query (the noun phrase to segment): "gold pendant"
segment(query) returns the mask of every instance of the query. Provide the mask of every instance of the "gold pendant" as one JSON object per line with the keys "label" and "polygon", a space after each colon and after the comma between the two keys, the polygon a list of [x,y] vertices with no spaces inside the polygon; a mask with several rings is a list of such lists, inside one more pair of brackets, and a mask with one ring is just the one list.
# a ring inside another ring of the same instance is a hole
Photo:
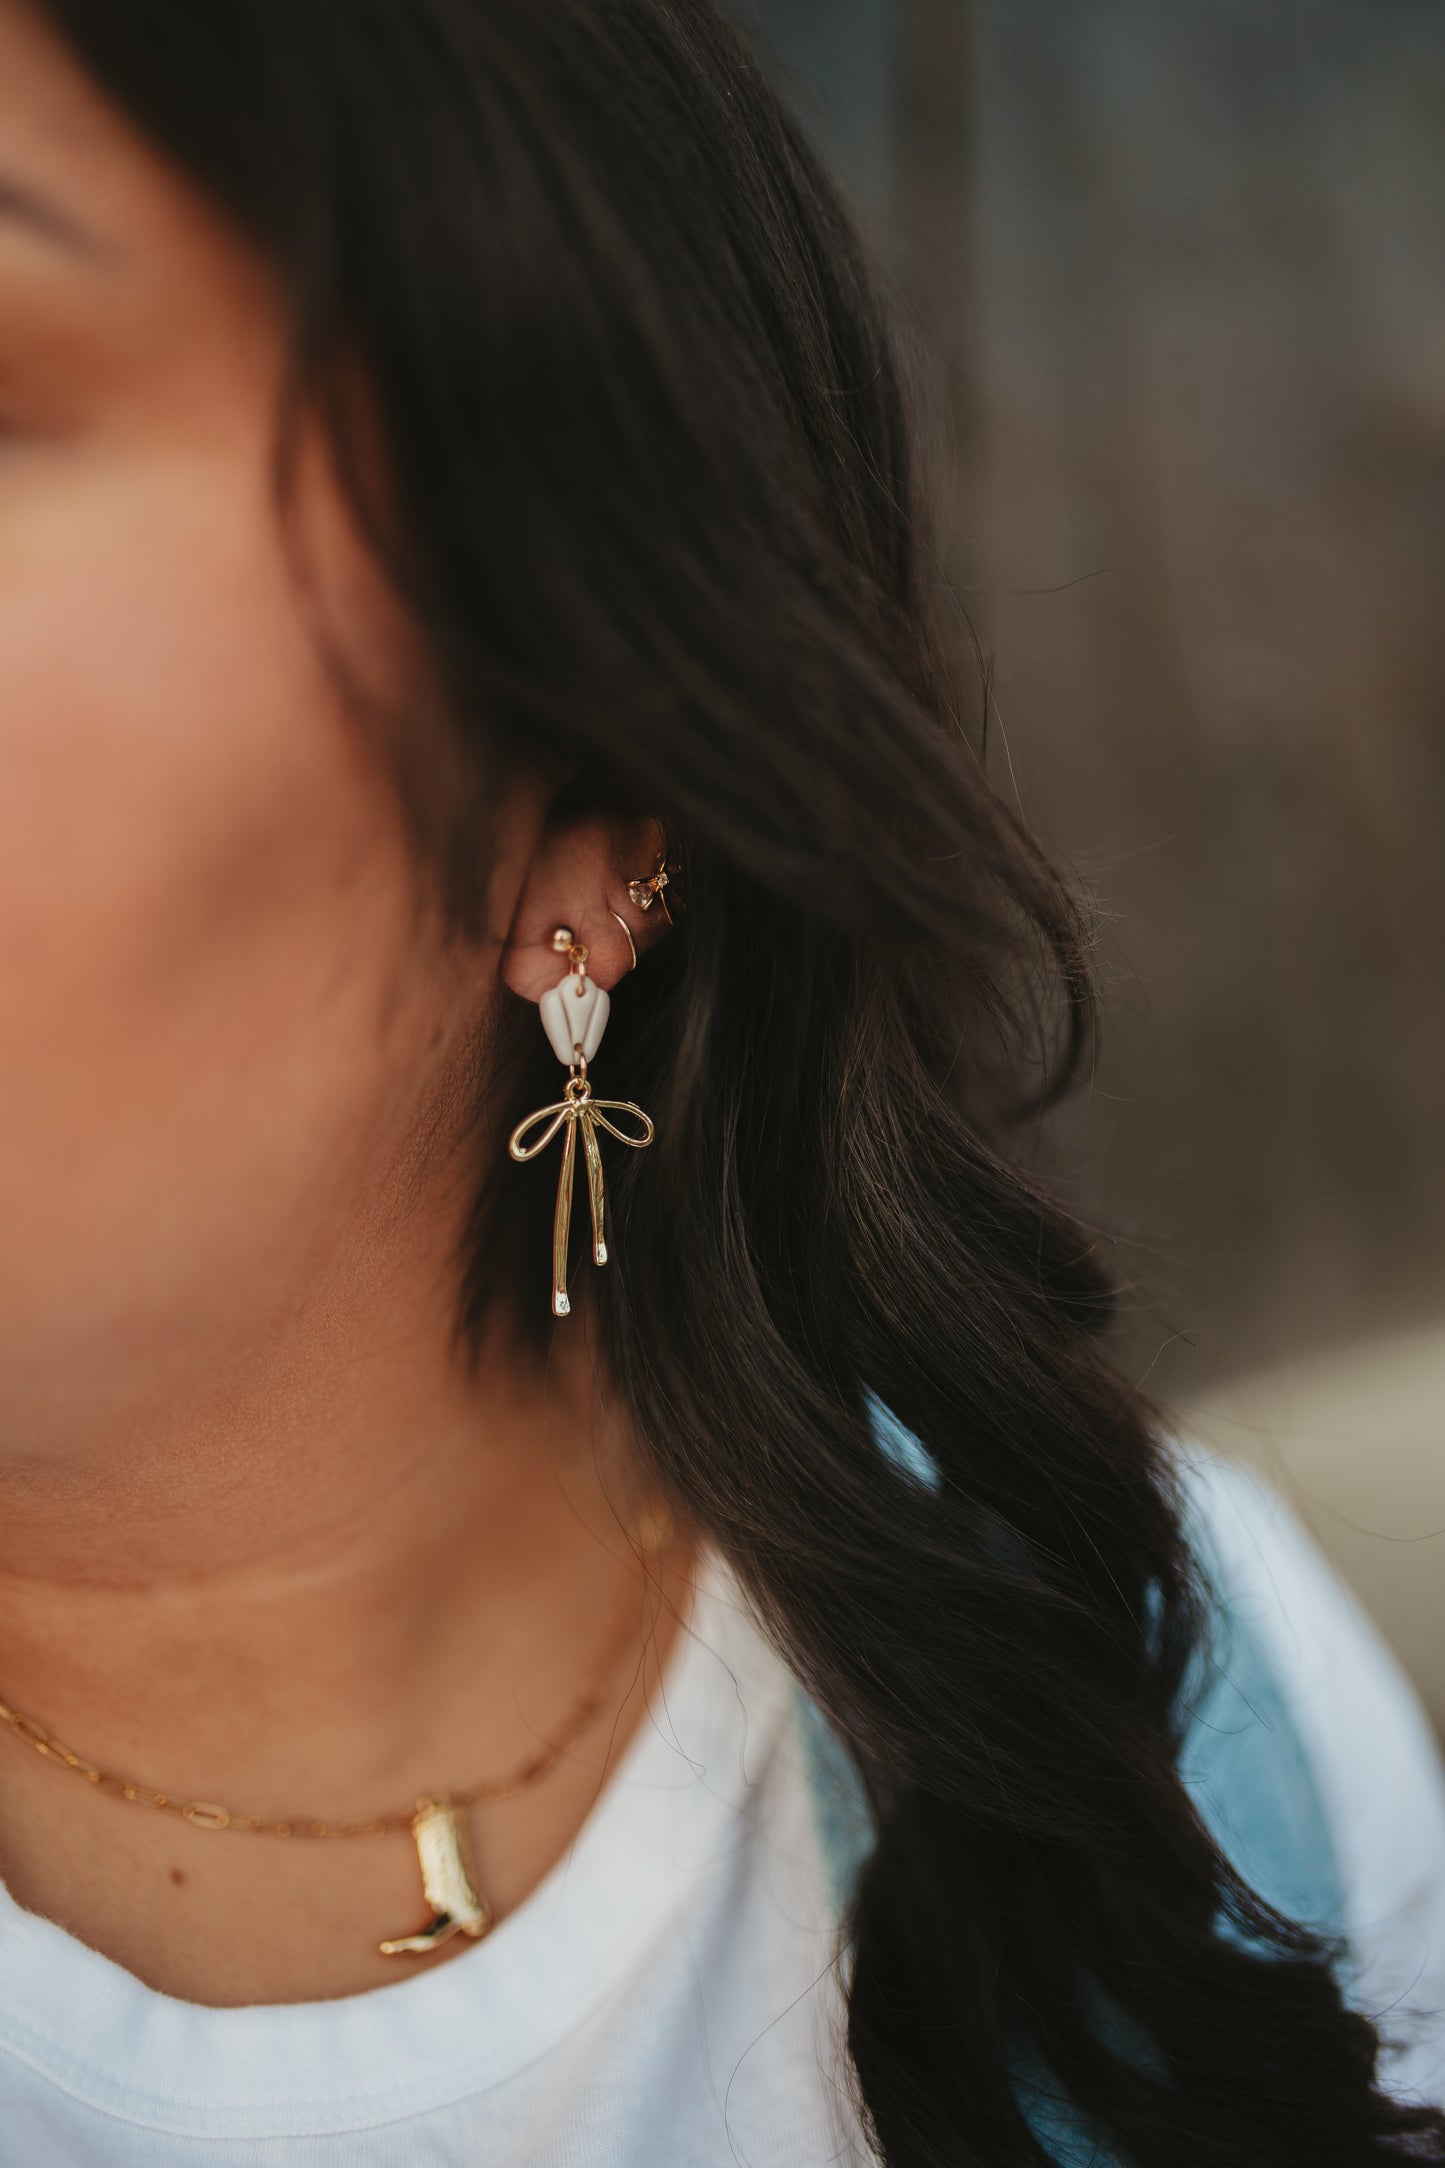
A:
{"label": "gold pendant", "polygon": [[419,1857],[425,1899],[433,1914],[430,1923],[416,1934],[379,1943],[380,1954],[429,1953],[459,1932],[479,1940],[492,1925],[491,1908],[475,1886],[463,1830],[453,1806],[444,1796],[420,1799],[410,1827]]}

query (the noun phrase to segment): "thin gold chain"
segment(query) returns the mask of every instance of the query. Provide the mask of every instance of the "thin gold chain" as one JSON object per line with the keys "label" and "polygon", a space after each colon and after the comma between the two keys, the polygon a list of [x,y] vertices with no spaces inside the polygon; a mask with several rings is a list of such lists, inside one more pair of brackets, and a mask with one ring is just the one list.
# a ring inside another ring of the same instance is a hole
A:
{"label": "thin gold chain", "polygon": [[[175,1816],[197,1827],[287,1838],[367,1837],[412,1830],[416,1809],[363,1819],[328,1821],[307,1817],[275,1818],[238,1813],[214,1802],[181,1798],[105,1769],[81,1756],[34,1720],[0,1701],[0,1722],[42,1756],[85,1777],[98,1790]],[[501,1799],[533,1783],[546,1774],[606,1698],[607,1683],[622,1651],[644,1618],[649,1578],[645,1575],[635,1614],[630,1590],[604,1653],[560,1729],[507,1775],[443,1795],[452,1807],[464,1808],[481,1801]],[[670,1538],[673,1524],[665,1508],[648,1508],[635,1535],[651,1557],[661,1556]]]}

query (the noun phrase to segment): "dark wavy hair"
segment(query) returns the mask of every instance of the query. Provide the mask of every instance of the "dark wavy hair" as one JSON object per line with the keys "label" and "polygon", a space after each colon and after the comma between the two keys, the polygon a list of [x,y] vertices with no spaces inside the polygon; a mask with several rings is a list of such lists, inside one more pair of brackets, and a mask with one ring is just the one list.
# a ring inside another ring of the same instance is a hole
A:
{"label": "dark wavy hair", "polygon": [[[606,1082],[656,1115],[657,1144],[609,1172],[619,1258],[595,1283],[602,1353],[659,1483],[735,1565],[763,1620],[854,1761],[877,1831],[847,1912],[850,2080],[887,2168],[1002,2168],[1049,2158],[1018,2102],[1018,2057],[1039,2058],[1085,2119],[1137,2168],[1351,2168],[1389,2155],[1445,2161],[1445,2123],[1376,2089],[1377,2034],[1342,2003],[1329,1946],[1246,1888],[1207,1832],[1177,1774],[1180,1692],[1206,1623],[1157,1415],[1115,1369],[1101,1339],[1113,1301],[1092,1240],[1007,1156],[1019,1107],[1068,1074],[1092,1009],[1090,924],[989,781],[957,693],[897,328],[836,193],[744,46],[706,0],[39,0],[95,80],[276,265],[288,303],[290,369],[276,445],[282,511],[298,413],[323,413],[364,529],[425,634],[440,699],[377,721],[452,929],[476,934],[496,764],[563,760],[575,802],[657,814],[686,854],[688,912],[617,991]],[[476,1209],[458,1277],[463,1344],[524,1268],[528,1297],[547,1286],[545,1200],[476,1123]],[[554,1095],[555,1068],[521,1003],[477,1097],[520,1113]],[[927,1446],[937,1487],[900,1482],[869,1425],[875,1393]],[[1102,1996],[1148,2053],[1130,2053],[1097,2022]]]}

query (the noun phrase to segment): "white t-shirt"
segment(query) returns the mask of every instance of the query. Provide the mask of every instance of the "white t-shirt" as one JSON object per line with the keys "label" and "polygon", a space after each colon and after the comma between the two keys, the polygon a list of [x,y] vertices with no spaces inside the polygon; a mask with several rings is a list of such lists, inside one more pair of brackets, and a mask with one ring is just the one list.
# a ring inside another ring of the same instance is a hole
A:
{"label": "white t-shirt", "polygon": [[757,1632],[719,1554],[703,1554],[687,1630],[671,1646],[661,1687],[567,1852],[525,1900],[459,1957],[371,1992],[299,2005],[211,2008],[168,1997],[0,1892],[0,2163],[13,2168],[461,2168],[812,2168],[868,2159],[850,2140],[836,2079],[842,2049],[829,2037],[842,2012],[825,1878],[792,1697],[792,1677]]}
{"label": "white t-shirt", "polygon": [[[847,2105],[832,1902],[791,1675],[759,1636],[724,1562],[705,1554],[690,1624],[671,1648],[662,1689],[564,1857],[520,1906],[457,1959],[371,1992],[321,2003],[214,2009],[166,1997],[0,1892],[0,2164],[8,2168],[482,2168],[851,2168],[870,2159]],[[1252,1615],[1285,1682],[1326,1810],[1368,2000],[1445,2004],[1445,1783],[1416,1705],[1391,1661],[1275,1496],[1232,1470],[1201,1468],[1190,1479],[1241,1611]],[[1445,2027],[1434,2021],[1395,2067],[1397,2079],[1436,2099],[1445,2094]]]}

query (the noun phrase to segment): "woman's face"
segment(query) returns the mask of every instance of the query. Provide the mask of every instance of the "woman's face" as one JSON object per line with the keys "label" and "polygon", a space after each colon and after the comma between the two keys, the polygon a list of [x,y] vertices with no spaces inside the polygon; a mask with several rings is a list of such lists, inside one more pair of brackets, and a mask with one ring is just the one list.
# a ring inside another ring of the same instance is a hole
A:
{"label": "woman's face", "polygon": [[[346,715],[303,621],[268,494],[267,460],[282,361],[282,321],[265,269],[105,101],[17,0],[0,0],[0,1378],[0,1445],[17,1445],[60,1371],[201,1359],[254,1322],[395,1206],[384,1194],[447,1036],[458,993],[418,956],[411,918],[412,872],[392,789]],[[401,684],[407,646],[312,441],[299,494],[300,523],[334,625],[373,690]]]}

